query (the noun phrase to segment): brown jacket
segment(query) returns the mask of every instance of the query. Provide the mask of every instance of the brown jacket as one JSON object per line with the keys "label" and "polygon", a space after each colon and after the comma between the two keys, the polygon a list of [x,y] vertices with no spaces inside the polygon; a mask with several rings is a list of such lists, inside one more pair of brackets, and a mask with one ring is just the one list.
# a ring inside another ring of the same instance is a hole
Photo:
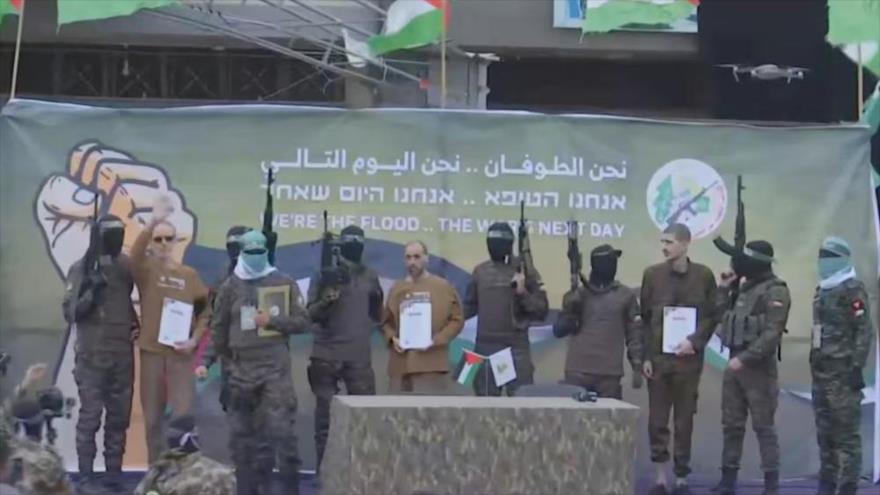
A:
{"label": "brown jacket", "polygon": [[[654,362],[655,374],[658,368],[666,368],[677,371],[702,371],[703,352],[714,331],[717,321],[715,310],[716,283],[712,271],[704,265],[689,260],[686,271],[682,273],[674,271],[670,262],[665,262],[648,267],[644,272],[640,299],[645,341],[643,347],[645,355],[644,360]],[[678,357],[672,354],[662,354],[663,330],[663,310],[664,306],[680,306],[695,307],[697,311],[697,331],[689,339],[696,351],[696,355]]]}
{"label": "brown jacket", "polygon": [[[464,322],[459,296],[453,287],[443,278],[427,273],[416,283],[408,279],[399,281],[392,287],[384,310],[382,329],[390,348],[388,372],[390,376],[397,377],[413,373],[436,372],[449,372],[448,353],[448,345],[462,330]],[[426,351],[409,350],[401,354],[395,351],[391,343],[391,338],[399,336],[399,327],[400,305],[407,296],[416,292],[426,292],[430,294],[432,317],[432,333],[435,345]]]}
{"label": "brown jacket", "polygon": [[166,297],[193,304],[194,308],[193,337],[197,342],[204,333],[210,318],[209,290],[204,284],[195,270],[190,267],[174,263],[171,267],[164,266],[154,259],[145,254],[153,234],[152,229],[145,228],[138,236],[132,248],[130,258],[133,277],[139,293],[141,312],[141,324],[140,333],[137,343],[141,349],[170,356],[178,355],[173,348],[159,343],[158,338],[163,302]]}

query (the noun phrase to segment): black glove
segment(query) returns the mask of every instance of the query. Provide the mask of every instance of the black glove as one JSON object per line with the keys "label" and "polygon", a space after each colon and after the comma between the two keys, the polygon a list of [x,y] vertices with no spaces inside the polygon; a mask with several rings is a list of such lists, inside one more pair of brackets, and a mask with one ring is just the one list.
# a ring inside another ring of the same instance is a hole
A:
{"label": "black glove", "polygon": [[861,368],[857,367],[853,367],[850,374],[849,381],[850,388],[854,391],[861,391],[865,386],[865,384]]}

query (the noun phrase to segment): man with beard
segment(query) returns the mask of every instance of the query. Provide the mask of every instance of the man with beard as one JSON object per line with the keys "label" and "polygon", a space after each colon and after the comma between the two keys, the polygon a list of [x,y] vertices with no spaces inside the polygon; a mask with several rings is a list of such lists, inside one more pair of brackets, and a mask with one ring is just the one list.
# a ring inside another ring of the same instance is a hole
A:
{"label": "man with beard", "polygon": [[[120,489],[123,457],[130,418],[134,371],[133,341],[136,337],[137,319],[131,300],[133,285],[129,259],[122,251],[124,235],[124,223],[116,216],[108,215],[100,218],[97,224],[100,246],[89,246],[90,252],[72,266],[68,275],[63,307],[65,317],[76,329],[74,377],[78,388],[80,407],[76,429],[76,446],[80,475],[79,490],[83,493],[91,493],[97,483],[93,468],[96,451],[95,436],[101,425],[101,419],[106,413],[104,428],[104,455],[107,476],[104,483],[108,489]],[[96,266],[85,266],[94,261]]]}
{"label": "man with beard", "polygon": [[[652,461],[655,465],[656,482],[649,494],[662,495],[667,493],[667,464],[670,458],[669,447],[670,431],[669,427],[670,411],[674,411],[673,457],[676,480],[672,494],[687,495],[691,493],[687,483],[690,467],[692,431],[705,348],[714,330],[716,321],[715,310],[716,284],[714,275],[707,266],[690,261],[688,254],[692,234],[686,224],[670,224],[664,231],[660,240],[665,261],[649,267],[644,271],[640,300],[644,328],[643,373],[648,380],[649,404],[648,426]],[[670,342],[674,349],[664,349],[664,331],[665,315],[672,310],[695,312],[696,327],[691,334],[678,343]]]}
{"label": "man with beard", "polygon": [[318,327],[314,333],[313,348],[308,371],[309,383],[316,398],[315,417],[315,438],[317,465],[319,470],[326,443],[330,424],[330,401],[339,391],[339,382],[344,383],[347,395],[375,395],[375,378],[371,362],[371,336],[376,329],[381,317],[383,293],[378,276],[373,270],[362,263],[364,244],[364,231],[353,224],[343,229],[340,234],[342,268],[348,272],[348,282],[340,286],[325,286],[321,283],[322,273],[313,277],[310,284],[308,309],[311,317]]}
{"label": "man with beard", "polygon": [[[390,379],[390,389],[392,393],[445,394],[450,393],[451,381],[449,377],[448,345],[462,330],[464,323],[459,297],[453,286],[446,280],[427,271],[428,249],[422,241],[410,241],[405,246],[404,259],[408,275],[404,280],[396,282],[390,291],[383,315],[383,331],[390,350],[388,370]],[[432,342],[424,349],[405,349],[401,346],[400,331],[401,314],[407,300],[417,298],[430,304],[430,317]]]}
{"label": "man with beard", "polygon": [[[777,495],[779,488],[779,446],[774,421],[778,400],[777,354],[788,316],[791,302],[787,285],[772,272],[774,250],[769,242],[759,240],[746,243],[742,253],[734,254],[732,261],[733,273],[722,273],[716,307],[719,313],[725,310],[719,332],[722,344],[729,349],[730,358],[724,373],[722,392],[722,418],[723,432],[722,479],[713,492],[723,495],[735,494],[736,478],[742,453],[746,422],[749,415],[758,441],[764,478],[764,495]],[[740,278],[739,293],[735,301],[731,301],[731,283]]]}
{"label": "man with beard", "polygon": [[[299,458],[295,425],[297,404],[291,371],[291,360],[287,336],[307,332],[311,323],[302,304],[302,298],[295,280],[269,264],[265,234],[252,230],[241,236],[241,255],[233,273],[222,285],[217,295],[211,325],[217,354],[224,356],[224,363],[228,368],[228,411],[230,423],[230,448],[235,466],[236,486],[239,495],[269,495],[272,470],[277,460],[286,495],[299,494]],[[283,295],[286,299],[280,300],[277,295]]]}
{"label": "man with beard", "polygon": [[487,235],[487,247],[491,258],[475,268],[467,288],[464,303],[465,320],[478,315],[478,325],[474,352],[487,357],[510,346],[517,378],[501,387],[496,385],[494,374],[479,373],[474,381],[474,389],[477,396],[500,396],[503,388],[510,397],[519,386],[533,383],[534,368],[531,357],[528,330],[531,322],[544,320],[548,311],[547,293],[540,287],[540,273],[529,274],[528,279],[516,270],[520,260],[512,255],[514,236],[513,231],[507,223],[497,222],[489,227]]}
{"label": "man with beard", "polygon": [[620,381],[624,373],[622,358],[625,346],[632,373],[632,385],[637,389],[642,387],[641,364],[642,355],[640,330],[641,318],[636,292],[616,281],[617,264],[622,252],[606,244],[597,247],[590,253],[591,270],[587,285],[568,292],[564,295],[562,309],[553,330],[555,337],[570,336],[565,366],[565,383],[580,386],[596,392],[599,397],[622,399],[622,389]]}

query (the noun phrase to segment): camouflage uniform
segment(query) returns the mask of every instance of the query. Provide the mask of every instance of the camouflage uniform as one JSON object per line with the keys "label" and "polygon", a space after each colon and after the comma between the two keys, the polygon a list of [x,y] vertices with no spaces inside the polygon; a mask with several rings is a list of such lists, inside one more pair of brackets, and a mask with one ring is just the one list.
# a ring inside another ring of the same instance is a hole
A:
{"label": "camouflage uniform", "polygon": [[785,282],[769,273],[743,283],[735,304],[730,310],[730,292],[728,288],[719,288],[716,308],[724,313],[720,330],[721,343],[729,349],[731,359],[737,357],[744,365],[738,372],[728,368],[724,372],[722,395],[722,414],[723,436],[722,469],[732,474],[739,470],[746,422],[749,415],[759,444],[762,470],[766,473],[779,473],[779,447],[774,421],[778,400],[778,386],[777,353],[790,309],[790,294]]}
{"label": "camouflage uniform", "polygon": [[[5,451],[4,467],[8,469],[20,464],[20,478],[11,481],[16,489],[23,495],[61,494],[72,495],[72,487],[63,464],[63,460],[52,447],[16,435],[13,416],[9,412],[11,408],[11,404],[6,403],[0,406],[0,450]],[[16,390],[16,396],[21,396],[22,391]]]}
{"label": "camouflage uniform", "polygon": [[[297,403],[291,373],[290,357],[286,335],[307,332],[310,322],[302,304],[302,298],[296,282],[288,276],[276,271],[255,280],[244,280],[235,275],[228,278],[217,294],[211,326],[215,349],[229,369],[229,396],[228,411],[231,431],[230,446],[236,470],[238,493],[266,493],[268,481],[277,456],[280,473],[290,493],[298,493],[298,472],[300,464],[295,427]],[[241,307],[246,306],[257,306],[258,287],[287,287],[290,294],[288,315],[280,314],[271,317],[269,326],[281,333],[260,336],[263,331],[241,329]]]}
{"label": "camouflage uniform", "polygon": [[[520,263],[514,256],[509,263],[487,260],[475,268],[467,288],[464,303],[464,319],[478,315],[478,325],[474,352],[487,356],[511,346],[517,378],[503,387],[508,396],[512,396],[519,385],[533,384],[534,368],[531,357],[528,330],[531,322],[545,320],[548,310],[548,296],[541,286],[540,273],[530,273],[526,281],[526,294],[518,295],[510,285]],[[477,396],[501,396],[502,388],[495,385],[494,374],[478,373],[474,381],[474,389]]]}
{"label": "camouflage uniform", "polygon": [[862,393],[858,385],[853,383],[853,374],[860,374],[871,348],[874,330],[870,317],[865,286],[859,280],[851,279],[829,290],[817,288],[813,306],[815,331],[810,358],[812,377],[812,396],[820,455],[820,481],[830,490],[825,493],[834,493],[834,487],[839,487],[839,494],[855,494],[862,463],[860,429]]}
{"label": "camouflage uniform", "polygon": [[315,414],[315,438],[317,466],[321,464],[330,426],[330,401],[339,391],[339,381],[343,382],[348,395],[372,395],[376,393],[375,378],[371,360],[371,336],[377,328],[381,314],[383,294],[377,274],[371,269],[359,263],[353,263],[343,259],[343,263],[348,267],[350,282],[344,286],[335,288],[339,291],[339,298],[329,304],[319,293],[318,276],[312,278],[309,291],[309,313],[318,326],[315,330],[312,353],[308,373],[308,380],[316,399]]}
{"label": "camouflage uniform", "polygon": [[137,321],[130,297],[133,284],[128,258],[122,254],[112,258],[104,255],[98,262],[107,285],[98,291],[97,296],[90,291],[80,291],[84,271],[82,259],[71,267],[63,303],[64,314],[68,319],[75,312],[76,333],[74,377],[78,387],[80,408],[76,429],[76,445],[80,473],[87,474],[92,472],[96,449],[95,436],[101,425],[101,417],[106,412],[104,431],[104,451],[106,470],[112,473],[121,473],[127,430],[129,425],[134,377],[134,364],[132,330]]}
{"label": "camouflage uniform", "polygon": [[236,482],[234,473],[231,468],[208,457],[199,452],[186,453],[178,449],[172,449],[165,452],[151,466],[149,470],[134,491],[134,495],[173,495],[234,495],[236,491]]}

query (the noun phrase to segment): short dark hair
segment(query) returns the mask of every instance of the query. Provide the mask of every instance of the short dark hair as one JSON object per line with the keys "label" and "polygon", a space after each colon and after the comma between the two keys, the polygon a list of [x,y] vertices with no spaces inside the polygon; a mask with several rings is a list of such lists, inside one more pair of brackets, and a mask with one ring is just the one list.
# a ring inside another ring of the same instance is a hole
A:
{"label": "short dark hair", "polygon": [[672,223],[665,228],[663,232],[665,234],[669,234],[673,235],[676,241],[683,242],[691,242],[691,232],[689,228],[685,225],[681,223]]}

